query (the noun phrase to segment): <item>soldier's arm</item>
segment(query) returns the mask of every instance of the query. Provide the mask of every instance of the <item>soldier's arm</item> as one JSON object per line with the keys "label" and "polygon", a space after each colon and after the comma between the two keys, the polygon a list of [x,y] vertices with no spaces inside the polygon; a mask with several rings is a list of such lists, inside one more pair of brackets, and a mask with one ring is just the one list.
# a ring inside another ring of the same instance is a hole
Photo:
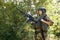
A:
{"label": "soldier's arm", "polygon": [[40,20],[45,23],[49,26],[53,25],[53,22],[51,21],[46,21],[43,19]]}

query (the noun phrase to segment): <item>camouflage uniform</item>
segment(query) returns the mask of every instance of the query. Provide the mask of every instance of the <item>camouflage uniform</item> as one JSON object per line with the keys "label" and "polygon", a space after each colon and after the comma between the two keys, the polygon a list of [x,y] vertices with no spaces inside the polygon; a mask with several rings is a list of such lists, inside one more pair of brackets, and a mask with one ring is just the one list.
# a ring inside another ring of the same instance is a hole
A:
{"label": "camouflage uniform", "polygon": [[[42,40],[42,35],[41,35],[41,25],[42,25],[43,31],[44,32],[44,36],[46,40],[46,37],[47,37],[47,32],[49,28],[48,25],[42,22],[42,23],[40,23],[40,22],[36,23],[36,25],[35,25],[35,31],[36,31],[36,34],[35,35],[36,35],[36,38],[35,38],[36,40]],[[48,19],[46,21],[50,21],[50,22],[53,22],[49,19],[49,17],[46,16],[45,19]],[[40,24],[42,24],[40,25]]]}

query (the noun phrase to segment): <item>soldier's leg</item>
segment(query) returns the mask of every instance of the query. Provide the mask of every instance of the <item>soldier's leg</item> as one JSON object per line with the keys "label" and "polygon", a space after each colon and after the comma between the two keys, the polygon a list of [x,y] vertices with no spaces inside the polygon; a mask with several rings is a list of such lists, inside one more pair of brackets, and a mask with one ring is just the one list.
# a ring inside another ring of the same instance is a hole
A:
{"label": "soldier's leg", "polygon": [[37,29],[35,32],[35,40],[42,40],[42,38],[40,30],[41,29]]}
{"label": "soldier's leg", "polygon": [[49,32],[45,33],[45,37],[46,35],[45,40],[49,40],[49,36],[51,36],[47,33]]}
{"label": "soldier's leg", "polygon": [[47,36],[48,36],[46,31],[45,33],[44,31],[45,40],[48,40]]}
{"label": "soldier's leg", "polygon": [[[37,36],[37,40],[43,40],[41,33],[38,33]],[[47,38],[47,32],[44,32],[44,34],[45,40],[49,40]]]}
{"label": "soldier's leg", "polygon": [[38,33],[37,36],[37,40],[42,40],[42,38],[41,33]]}

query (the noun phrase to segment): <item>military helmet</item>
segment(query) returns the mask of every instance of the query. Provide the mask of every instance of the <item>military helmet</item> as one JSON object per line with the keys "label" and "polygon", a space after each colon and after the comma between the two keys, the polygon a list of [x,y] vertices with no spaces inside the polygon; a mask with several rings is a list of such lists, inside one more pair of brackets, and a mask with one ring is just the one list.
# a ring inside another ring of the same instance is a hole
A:
{"label": "military helmet", "polygon": [[46,8],[42,7],[38,8],[38,11],[40,11],[41,9],[42,13],[46,13]]}

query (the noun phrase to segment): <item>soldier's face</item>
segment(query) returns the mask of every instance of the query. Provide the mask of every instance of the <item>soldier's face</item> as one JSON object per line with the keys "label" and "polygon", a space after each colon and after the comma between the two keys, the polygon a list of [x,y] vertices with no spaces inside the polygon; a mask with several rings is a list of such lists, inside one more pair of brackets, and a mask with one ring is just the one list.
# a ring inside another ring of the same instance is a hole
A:
{"label": "soldier's face", "polygon": [[43,14],[41,10],[39,10],[38,13],[40,15],[42,15]]}

